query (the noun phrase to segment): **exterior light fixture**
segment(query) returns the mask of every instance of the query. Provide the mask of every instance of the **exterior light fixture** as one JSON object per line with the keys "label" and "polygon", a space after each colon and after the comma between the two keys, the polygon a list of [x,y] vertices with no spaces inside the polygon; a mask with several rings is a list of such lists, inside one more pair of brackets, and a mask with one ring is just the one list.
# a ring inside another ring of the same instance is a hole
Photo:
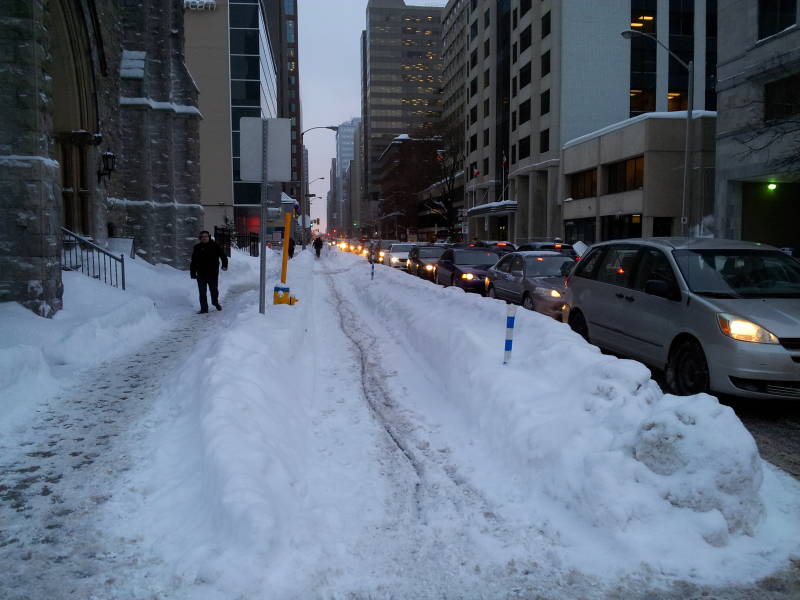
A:
{"label": "exterior light fixture", "polygon": [[103,177],[108,177],[115,171],[116,159],[116,155],[111,152],[107,151],[101,154],[101,164],[100,168],[97,172],[98,180],[98,184],[101,183]]}
{"label": "exterior light fixture", "polygon": [[767,185],[767,189],[770,191],[775,191],[777,188],[778,187],[776,183],[770,183]]}

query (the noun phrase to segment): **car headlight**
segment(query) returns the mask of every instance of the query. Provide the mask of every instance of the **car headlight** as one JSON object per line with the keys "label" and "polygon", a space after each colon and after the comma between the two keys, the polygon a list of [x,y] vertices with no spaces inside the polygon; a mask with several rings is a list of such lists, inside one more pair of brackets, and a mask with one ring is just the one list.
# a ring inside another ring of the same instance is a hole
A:
{"label": "car headlight", "polygon": [[385,256],[385,252],[384,251],[380,251],[379,254],[380,257],[384,257]]}
{"label": "car headlight", "polygon": [[549,291],[549,296],[553,298],[561,298],[562,294],[558,291],[554,289],[553,289]]}
{"label": "car headlight", "polygon": [[485,288],[488,290],[489,287],[491,282],[489,278],[490,277],[485,277],[484,282]]}
{"label": "car headlight", "polygon": [[472,280],[476,277],[471,273],[465,273],[461,275],[461,278],[465,280]]}
{"label": "car headlight", "polygon": [[755,343],[778,344],[779,340],[775,335],[758,325],[748,320],[726,313],[721,313],[717,315],[719,325],[723,334],[736,340]]}
{"label": "car headlight", "polygon": [[391,258],[391,262],[393,263],[397,263],[399,262],[399,258],[392,256]]}
{"label": "car headlight", "polygon": [[432,271],[434,269],[433,265],[427,264],[429,265],[425,265],[425,270],[430,271]]}

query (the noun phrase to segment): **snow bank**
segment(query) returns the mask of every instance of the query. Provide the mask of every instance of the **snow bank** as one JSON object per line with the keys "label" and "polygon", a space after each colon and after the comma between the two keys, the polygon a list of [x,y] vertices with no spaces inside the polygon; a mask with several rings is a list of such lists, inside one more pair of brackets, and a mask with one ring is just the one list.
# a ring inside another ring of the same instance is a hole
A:
{"label": "snow bank", "polygon": [[[689,575],[698,570],[713,577],[745,577],[756,571],[768,572],[776,557],[800,551],[800,528],[794,500],[786,499],[770,470],[769,486],[762,485],[765,470],[753,439],[731,409],[710,396],[677,397],[663,394],[642,364],[602,354],[566,326],[537,313],[518,310],[512,364],[502,367],[506,303],[469,294],[455,288],[443,288],[385,267],[378,270],[371,284],[368,267],[349,254],[339,254],[335,260],[350,267],[351,301],[359,303],[438,376],[445,394],[441,399],[469,428],[482,449],[492,455],[491,465],[505,464],[513,481],[497,482],[513,491],[534,515],[543,516],[559,530],[559,536],[579,559],[580,568],[601,574],[625,564],[650,563],[665,571]],[[476,452],[476,469],[488,461]],[[785,520],[788,504],[795,513]]]}
{"label": "snow bank", "polygon": [[[31,414],[41,402],[51,397],[73,377],[76,371],[87,368],[128,352],[168,330],[177,318],[197,309],[197,287],[186,272],[164,265],[152,265],[141,260],[127,260],[126,264],[127,290],[113,288],[78,272],[63,272],[64,292],[64,308],[51,319],[44,319],[13,302],[0,303],[0,405],[0,433],[6,433]],[[221,275],[220,288],[224,299],[226,293],[254,286],[257,280],[258,262],[235,253],[228,272]]]}

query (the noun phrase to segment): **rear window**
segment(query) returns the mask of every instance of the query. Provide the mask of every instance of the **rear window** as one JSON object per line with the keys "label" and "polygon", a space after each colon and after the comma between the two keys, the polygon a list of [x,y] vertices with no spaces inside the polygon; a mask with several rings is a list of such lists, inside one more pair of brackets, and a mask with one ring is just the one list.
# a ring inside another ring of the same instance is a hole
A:
{"label": "rear window", "polygon": [[424,247],[419,249],[419,258],[437,258],[441,256],[444,252],[445,248],[428,247]]}
{"label": "rear window", "polygon": [[487,265],[494,264],[499,260],[499,256],[493,252],[471,251],[462,251],[460,252],[456,252],[454,258],[454,263],[458,265]]}
{"label": "rear window", "polygon": [[538,257],[534,256],[529,256],[525,258],[526,270],[527,277],[563,277],[565,273],[561,270],[566,263],[571,269],[575,262],[573,259],[567,257],[555,256]]}

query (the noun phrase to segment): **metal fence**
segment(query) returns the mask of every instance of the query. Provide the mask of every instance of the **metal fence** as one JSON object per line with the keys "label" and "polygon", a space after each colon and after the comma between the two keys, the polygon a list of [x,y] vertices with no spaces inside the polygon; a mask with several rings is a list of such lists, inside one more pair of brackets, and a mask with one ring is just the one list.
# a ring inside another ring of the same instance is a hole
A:
{"label": "metal fence", "polygon": [[223,249],[228,257],[233,249],[246,253],[253,257],[259,257],[259,234],[254,232],[242,233],[237,233],[230,229],[215,227],[214,232],[214,239]]}
{"label": "metal fence", "polygon": [[61,267],[66,270],[79,271],[91,277],[117,288],[126,289],[124,255],[117,256],[100,247],[92,241],[62,227]]}

